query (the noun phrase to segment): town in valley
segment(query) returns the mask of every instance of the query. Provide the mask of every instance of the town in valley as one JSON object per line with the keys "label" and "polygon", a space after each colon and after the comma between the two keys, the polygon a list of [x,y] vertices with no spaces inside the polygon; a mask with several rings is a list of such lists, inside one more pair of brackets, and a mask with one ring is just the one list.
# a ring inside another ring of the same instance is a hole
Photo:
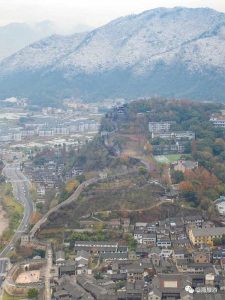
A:
{"label": "town in valley", "polygon": [[[1,134],[1,196],[3,200],[1,207],[5,220],[13,228],[3,230],[1,240],[1,282],[2,294],[23,297],[28,294],[41,299],[144,299],[148,300],[167,299],[208,299],[215,296],[223,299],[225,292],[225,204],[223,177],[225,172],[217,163],[225,159],[225,116],[222,104],[198,103],[170,101],[158,99],[158,105],[154,100],[142,100],[139,107],[135,101],[128,104],[122,100],[107,105],[104,113],[100,113],[97,106],[76,104],[58,109],[48,107],[33,111],[22,101],[10,103],[10,112],[2,118],[1,126],[7,126],[8,134]],[[202,123],[195,122],[196,115],[202,118]],[[212,141],[211,150],[206,142],[209,137]],[[12,202],[11,207],[7,207],[6,198]],[[15,225],[15,215],[18,219]]]}
{"label": "town in valley", "polygon": [[0,300],[225,300],[225,1],[191,0],[156,1],[138,0],[85,0],[81,1],[63,0],[19,0],[0,1]]}

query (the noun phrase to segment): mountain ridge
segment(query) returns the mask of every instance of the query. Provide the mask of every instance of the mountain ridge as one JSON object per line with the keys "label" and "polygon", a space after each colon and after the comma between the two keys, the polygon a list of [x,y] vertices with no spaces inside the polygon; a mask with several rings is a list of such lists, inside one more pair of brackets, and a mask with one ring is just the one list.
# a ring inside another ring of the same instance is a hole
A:
{"label": "mountain ridge", "polygon": [[[75,98],[90,101],[103,100],[104,98],[121,97],[131,99],[137,97],[143,97],[155,95],[182,98],[186,97],[199,100],[225,100],[222,91],[225,87],[225,38],[225,14],[206,8],[193,9],[178,7],[172,9],[162,8],[146,11],[142,13],[119,18],[101,27],[86,33],[75,34],[71,36],[52,36],[29,46],[0,62],[0,90],[0,98],[11,96],[23,96],[31,98],[35,103],[42,101],[38,97],[48,101],[56,101],[66,98]],[[29,77],[30,88],[26,87],[24,80]],[[20,90],[19,85],[23,86]]]}
{"label": "mountain ridge", "polygon": [[0,60],[6,58],[16,52],[22,49],[30,44],[35,42],[48,36],[54,33],[54,25],[49,21],[42,21],[42,22],[31,24],[17,22],[8,24],[0,27]]}

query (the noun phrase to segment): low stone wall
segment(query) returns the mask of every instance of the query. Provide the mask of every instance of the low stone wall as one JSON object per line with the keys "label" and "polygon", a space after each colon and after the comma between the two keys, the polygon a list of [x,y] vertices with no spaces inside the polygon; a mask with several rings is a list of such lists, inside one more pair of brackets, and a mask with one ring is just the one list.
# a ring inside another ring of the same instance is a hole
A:
{"label": "low stone wall", "polygon": [[44,282],[30,284],[28,285],[16,284],[15,282],[11,282],[7,280],[5,282],[4,288],[7,293],[12,296],[21,296],[26,297],[29,290],[29,289],[34,288],[38,290],[42,289],[44,286]]}
{"label": "low stone wall", "polygon": [[7,293],[12,296],[14,295],[21,296],[27,296],[28,290],[31,288],[35,288],[39,290],[40,289],[44,287],[44,281],[41,277],[39,282],[38,282],[26,284],[21,284],[16,283],[16,279],[18,278],[18,275],[24,272],[28,271],[39,270],[43,269],[46,265],[47,262],[46,259],[41,259],[39,260],[35,260],[25,261],[22,263],[16,264],[9,272],[7,276],[4,284],[4,288]]}

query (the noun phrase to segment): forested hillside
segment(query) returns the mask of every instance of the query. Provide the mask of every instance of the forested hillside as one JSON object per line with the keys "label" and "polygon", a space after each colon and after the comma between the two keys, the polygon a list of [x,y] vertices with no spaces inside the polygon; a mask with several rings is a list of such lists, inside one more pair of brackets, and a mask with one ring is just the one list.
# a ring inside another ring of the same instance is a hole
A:
{"label": "forested hillside", "polygon": [[[167,101],[159,99],[135,101],[127,105],[113,108],[103,119],[100,131],[93,141],[87,144],[78,152],[74,152],[69,161],[68,167],[83,166],[85,176],[105,174],[101,182],[88,187],[81,195],[78,200],[62,211],[51,217],[48,225],[61,223],[63,219],[58,218],[58,214],[65,214],[68,224],[73,225],[77,217],[89,212],[109,210],[115,210],[119,213],[127,213],[132,215],[135,219],[144,214],[143,207],[153,211],[158,217],[165,204],[162,202],[176,188],[178,196],[173,204],[167,204],[170,213],[186,210],[185,214],[192,213],[193,208],[198,208],[213,218],[217,215],[212,202],[225,192],[225,130],[221,128],[216,128],[210,120],[211,115],[219,112],[224,107],[220,104],[200,103],[185,101]],[[173,159],[173,163],[159,163],[153,153],[155,144],[166,144],[166,140],[158,138],[152,138],[148,128],[148,123],[157,121],[172,121],[171,130],[184,132],[192,130],[195,134],[195,139],[190,142],[190,146],[183,153],[167,156]],[[183,172],[174,171],[175,158],[196,162],[199,168]],[[157,190],[155,183],[160,184],[162,189]],[[154,219],[154,215],[148,215],[147,219]]]}

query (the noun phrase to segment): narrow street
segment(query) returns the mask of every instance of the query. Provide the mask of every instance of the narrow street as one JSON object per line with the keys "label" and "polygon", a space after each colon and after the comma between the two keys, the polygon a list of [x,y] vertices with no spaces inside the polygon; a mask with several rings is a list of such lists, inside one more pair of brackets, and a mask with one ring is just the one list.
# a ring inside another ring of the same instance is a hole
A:
{"label": "narrow street", "polygon": [[53,256],[52,249],[50,245],[48,245],[46,253],[47,262],[45,278],[45,300],[51,300],[51,291],[50,282],[51,276],[52,260]]}

